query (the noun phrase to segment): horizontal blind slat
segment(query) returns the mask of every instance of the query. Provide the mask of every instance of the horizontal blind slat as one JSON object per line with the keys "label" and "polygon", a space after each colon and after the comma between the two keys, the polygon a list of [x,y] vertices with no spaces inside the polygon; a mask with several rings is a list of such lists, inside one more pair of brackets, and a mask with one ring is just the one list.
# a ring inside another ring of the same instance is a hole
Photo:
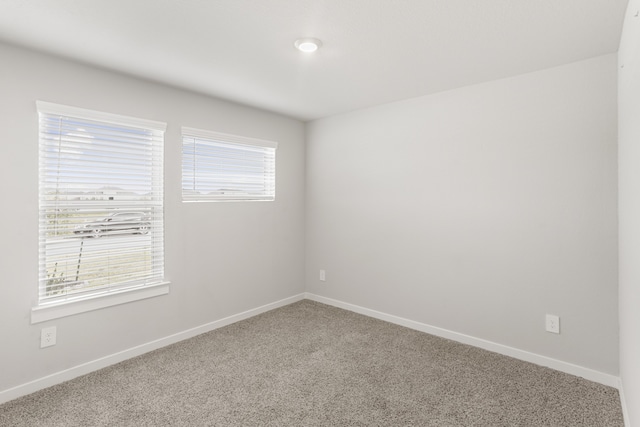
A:
{"label": "horizontal blind slat", "polygon": [[182,193],[184,201],[233,200],[275,200],[275,151],[278,144],[232,135],[228,135],[188,128],[183,128],[183,140]]}
{"label": "horizontal blind slat", "polygon": [[[40,265],[39,294],[41,303],[93,296],[114,290],[147,285],[163,281],[164,270],[163,227],[163,124],[46,103],[42,103],[43,109],[40,113],[40,238]],[[76,111],[83,117],[70,117],[55,111],[58,106],[61,112]],[[112,119],[116,122],[92,120],[94,116]],[[147,123],[155,127],[149,129],[140,128]]]}

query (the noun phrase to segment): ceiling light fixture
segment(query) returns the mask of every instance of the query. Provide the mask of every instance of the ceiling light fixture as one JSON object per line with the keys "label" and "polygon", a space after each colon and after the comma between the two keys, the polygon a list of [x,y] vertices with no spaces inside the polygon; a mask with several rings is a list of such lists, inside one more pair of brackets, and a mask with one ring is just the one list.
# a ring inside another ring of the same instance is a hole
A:
{"label": "ceiling light fixture", "polygon": [[309,53],[313,52],[317,50],[322,46],[322,42],[320,40],[313,38],[302,38],[295,41],[294,46],[298,49],[303,52]]}

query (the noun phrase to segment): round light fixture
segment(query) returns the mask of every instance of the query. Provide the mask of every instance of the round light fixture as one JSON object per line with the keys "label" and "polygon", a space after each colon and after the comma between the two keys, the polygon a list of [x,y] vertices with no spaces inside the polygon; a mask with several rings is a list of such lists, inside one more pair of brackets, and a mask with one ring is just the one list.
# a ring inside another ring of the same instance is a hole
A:
{"label": "round light fixture", "polygon": [[317,50],[322,46],[322,42],[320,40],[313,38],[302,38],[295,41],[294,46],[298,49],[303,52],[309,53],[313,52]]}

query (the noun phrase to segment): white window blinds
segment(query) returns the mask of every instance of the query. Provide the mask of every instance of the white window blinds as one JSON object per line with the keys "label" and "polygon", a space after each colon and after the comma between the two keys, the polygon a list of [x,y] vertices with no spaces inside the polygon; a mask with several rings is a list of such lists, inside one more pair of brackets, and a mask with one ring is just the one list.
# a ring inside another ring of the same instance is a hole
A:
{"label": "white window blinds", "polygon": [[38,102],[40,159],[39,166],[40,266],[39,289],[39,303],[44,304],[98,296],[159,283],[164,280],[163,217],[163,143],[165,124],[161,123],[42,102]]}
{"label": "white window blinds", "polygon": [[277,143],[263,140],[183,127],[182,131],[183,141],[182,162],[182,193],[184,201],[245,200],[263,200],[272,201],[275,197],[275,164]]}

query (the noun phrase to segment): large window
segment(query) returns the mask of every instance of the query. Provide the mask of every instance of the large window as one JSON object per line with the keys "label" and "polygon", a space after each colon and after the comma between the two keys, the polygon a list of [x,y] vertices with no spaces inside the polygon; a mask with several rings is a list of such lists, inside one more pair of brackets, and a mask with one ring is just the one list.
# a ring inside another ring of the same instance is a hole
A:
{"label": "large window", "polygon": [[165,124],[161,123],[42,102],[38,102],[40,154],[39,180],[40,254],[39,306],[66,301],[82,300],[160,284],[164,279],[163,220],[163,143]]}
{"label": "large window", "polygon": [[182,193],[184,201],[249,200],[275,200],[275,153],[278,146],[275,142],[183,127],[182,132],[183,140]]}

